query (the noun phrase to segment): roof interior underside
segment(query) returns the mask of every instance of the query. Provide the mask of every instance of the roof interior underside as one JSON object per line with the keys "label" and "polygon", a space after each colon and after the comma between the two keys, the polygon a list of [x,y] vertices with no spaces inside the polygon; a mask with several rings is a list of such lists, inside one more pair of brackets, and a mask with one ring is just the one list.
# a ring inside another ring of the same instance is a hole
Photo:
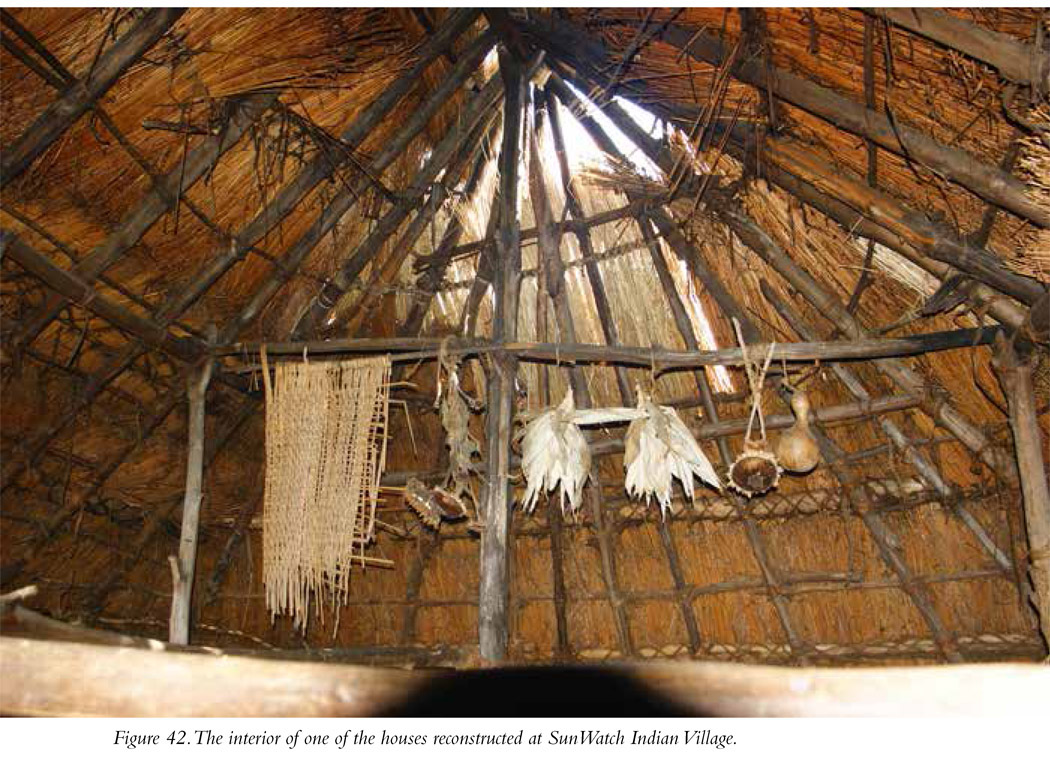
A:
{"label": "roof interior underside", "polygon": [[[3,193],[0,225],[66,272],[118,239],[162,175],[176,179],[179,199],[90,281],[98,297],[163,325],[172,336],[202,341],[213,325],[226,340],[287,340],[328,280],[406,203],[405,214],[327,313],[342,338],[396,336],[422,307],[422,335],[457,333],[474,282],[498,179],[502,98],[482,112],[440,176],[445,201],[415,183],[500,73],[480,14],[429,64],[374,129],[353,145],[341,140],[454,17],[439,9],[197,9],[188,11]],[[624,653],[623,629],[614,616],[612,586],[623,592],[632,654],[647,656],[697,652],[689,622],[700,623],[707,656],[793,662],[800,644],[845,660],[940,660],[945,652],[859,516],[845,509],[853,485],[890,477],[917,494],[881,496],[901,555],[964,658],[1036,658],[1043,652],[1015,570],[1002,571],[950,508],[964,507],[1010,558],[1026,552],[1018,494],[924,412],[915,407],[887,414],[959,495],[952,505],[917,484],[921,476],[873,416],[827,427],[827,435],[848,454],[837,477],[826,463],[807,477],[785,477],[773,499],[755,504],[770,566],[789,595],[774,595],[746,525],[706,492],[710,507],[671,522],[677,559],[669,562],[657,512],[622,502],[620,455],[599,460],[607,509],[624,521],[612,540],[616,564],[611,581],[588,518],[569,519],[561,562],[567,598],[557,601],[546,509],[515,518],[512,649],[521,658],[550,658],[559,606],[566,606],[572,652],[593,659]],[[941,282],[887,247],[869,242],[760,175],[767,156],[718,134],[696,151],[689,138],[707,106],[723,127],[763,132],[864,185],[875,157],[875,184],[887,197],[971,242],[988,216],[988,202],[955,181],[779,99],[731,77],[669,44],[665,29],[715,36],[747,58],[806,79],[860,104],[868,97],[894,120],[997,167],[1020,134],[1002,113],[1004,82],[992,68],[889,23],[868,24],[875,45],[872,90],[865,93],[865,14],[851,9],[766,9],[744,29],[736,9],[566,9],[557,23],[591,41],[567,56],[554,36],[545,61],[586,93],[592,76],[630,102],[644,130],[648,113],[663,121],[676,160],[708,174],[821,286],[845,305],[864,276],[855,317],[872,331],[897,336],[973,327],[992,320],[969,304],[927,317],[918,311]],[[2,565],[41,587],[38,604],[60,617],[98,616],[111,627],[155,634],[165,627],[185,460],[185,362],[139,341],[85,304],[54,301],[54,293],[6,253],[2,262]],[[222,643],[302,644],[285,622],[272,629],[262,603],[260,533],[251,519],[260,497],[264,434],[258,380],[248,374],[222,373],[208,394],[207,500],[198,567],[217,588],[198,616],[199,638]],[[308,645],[468,644],[474,641],[477,598],[477,539],[452,531],[433,541],[390,492],[380,515],[398,531],[379,534],[376,552],[396,561],[397,573],[363,572],[340,630],[310,630]],[[606,344],[592,277],[599,273],[620,345],[686,349],[639,226],[630,215],[587,229],[598,263],[587,262],[576,234],[559,239],[576,343]],[[127,11],[19,8],[5,17],[0,145],[15,145],[60,94],[12,51],[32,48],[7,20],[32,34],[75,80],[87,78],[140,19]],[[689,194],[667,205],[688,240],[769,341],[801,340],[762,292],[763,281],[824,338],[844,338],[778,272]],[[640,195],[662,204],[669,181],[629,166],[607,160],[567,106],[550,97],[567,140],[573,186],[586,218],[614,212]],[[1012,448],[1002,394],[985,346],[905,360],[998,447]],[[389,470],[425,470],[444,445],[432,402],[433,366],[422,365],[392,410]],[[546,101],[538,97],[524,124],[538,137],[519,168],[521,230],[537,225],[528,162],[537,162],[555,222],[566,220],[566,200]],[[702,349],[735,346],[733,326],[665,237],[655,243]],[[520,340],[565,341],[539,288],[542,263],[535,237],[523,243]],[[1036,276],[1039,266],[1017,258],[1046,232],[1010,211],[998,211],[982,247]],[[654,384],[658,399],[680,403],[690,424],[702,423],[696,375],[631,368],[629,386]],[[337,165],[251,241],[236,238],[304,168]],[[525,363],[521,408],[534,413],[568,389],[567,368]],[[972,9],[952,15],[1030,43],[1039,13],[1024,9]],[[180,183],[193,157],[232,128],[248,97],[275,97],[192,183]],[[747,418],[746,381],[739,369],[707,369],[722,419]],[[792,367],[819,409],[854,401],[843,382],[826,366]],[[387,154],[429,99],[470,56],[485,57],[392,157]],[[596,406],[623,404],[613,367],[582,366]],[[452,224],[463,229],[450,265],[429,285],[424,276]],[[874,398],[901,391],[870,362],[850,364]],[[509,15],[530,47],[550,18],[531,10]],[[1045,446],[1048,361],[1042,350],[1035,371]],[[304,249],[324,211],[344,197],[350,208]],[[488,288],[477,311],[477,335],[492,330]],[[771,385],[761,399],[766,414],[788,410]],[[479,369],[472,364],[464,384],[481,397]]]}

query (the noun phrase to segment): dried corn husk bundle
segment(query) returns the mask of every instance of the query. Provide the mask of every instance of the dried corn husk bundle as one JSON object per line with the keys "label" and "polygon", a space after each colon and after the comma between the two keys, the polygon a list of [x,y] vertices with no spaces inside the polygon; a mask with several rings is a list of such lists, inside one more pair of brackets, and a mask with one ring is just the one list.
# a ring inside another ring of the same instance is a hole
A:
{"label": "dried corn husk bundle", "polygon": [[522,470],[527,482],[527,488],[522,504],[523,510],[532,511],[540,495],[556,488],[560,489],[563,512],[566,508],[567,497],[569,510],[575,511],[581,502],[582,490],[590,472],[591,455],[587,441],[579,427],[584,425],[626,420],[636,416],[636,411],[626,408],[611,408],[580,411],[575,410],[573,391],[569,388],[562,402],[557,407],[546,410],[526,425],[522,441]]}
{"label": "dried corn husk bundle", "polygon": [[722,486],[714,469],[689,430],[673,408],[654,404],[648,394],[639,389],[637,410],[641,415],[629,425],[625,440],[626,490],[631,497],[638,498],[644,496],[647,503],[655,495],[664,514],[670,509],[672,480],[677,477],[690,501],[694,499],[693,475],[720,491]]}

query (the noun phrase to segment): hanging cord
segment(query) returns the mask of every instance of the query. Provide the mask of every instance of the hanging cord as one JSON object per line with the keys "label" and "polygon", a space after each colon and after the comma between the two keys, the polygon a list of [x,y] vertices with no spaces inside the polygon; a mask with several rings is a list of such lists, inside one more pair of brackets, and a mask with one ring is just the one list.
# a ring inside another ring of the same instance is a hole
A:
{"label": "hanging cord", "polygon": [[[766,433],[761,405],[761,395],[764,381],[772,360],[776,342],[771,342],[764,362],[761,366],[750,357],[747,345],[743,337],[739,321],[735,318],[731,318],[743,357],[745,369],[752,395],[752,404],[745,436],[745,449],[764,449],[766,442]],[[757,417],[762,438],[756,440],[751,439],[754,421]]]}

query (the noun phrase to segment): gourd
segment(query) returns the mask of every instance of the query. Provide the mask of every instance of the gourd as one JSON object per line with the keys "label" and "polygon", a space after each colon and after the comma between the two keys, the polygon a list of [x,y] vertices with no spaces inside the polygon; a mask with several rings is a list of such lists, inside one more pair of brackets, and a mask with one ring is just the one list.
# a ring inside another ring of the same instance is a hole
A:
{"label": "gourd", "polygon": [[810,428],[811,404],[805,392],[797,391],[793,394],[790,404],[796,420],[795,424],[781,435],[776,448],[777,461],[785,470],[795,473],[807,473],[813,470],[820,461],[820,453],[819,448]]}

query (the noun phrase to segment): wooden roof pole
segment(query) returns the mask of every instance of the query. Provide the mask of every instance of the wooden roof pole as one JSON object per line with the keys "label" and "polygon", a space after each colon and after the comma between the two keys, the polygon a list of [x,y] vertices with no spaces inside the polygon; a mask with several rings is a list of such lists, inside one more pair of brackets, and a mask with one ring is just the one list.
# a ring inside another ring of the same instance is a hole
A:
{"label": "wooden roof pole", "polygon": [[774,162],[780,167],[863,212],[874,222],[901,237],[929,256],[969,274],[1001,292],[1030,306],[1045,292],[1037,280],[1017,274],[1005,267],[1000,257],[986,250],[977,248],[911,210],[888,194],[867,186],[852,177],[849,173],[830,169],[802,146],[783,140],[766,138],[763,160]]}
{"label": "wooden roof pole", "polygon": [[81,305],[121,330],[131,334],[147,345],[165,352],[184,361],[192,361],[207,351],[204,343],[194,338],[176,337],[170,333],[165,325],[130,311],[99,294],[74,272],[67,271],[54,264],[50,259],[27,244],[12,232],[0,229],[0,255],[11,258],[54,290],[73,303]]}
{"label": "wooden roof pole", "polygon": [[[511,354],[497,353],[490,358],[486,381],[486,467],[480,513],[482,522],[478,622],[480,655],[483,660],[499,662],[506,658],[509,634],[508,600],[509,588],[509,542],[512,496],[509,483],[517,361]],[[500,48],[500,69],[504,92],[504,125],[502,147],[499,162],[500,178],[499,183],[500,223],[497,252],[494,263],[493,337],[496,341],[515,340],[517,336],[521,259],[518,210],[518,168],[521,146],[523,90],[528,84],[523,76],[522,63],[513,55]]]}
{"label": "wooden roof pole", "polygon": [[[357,202],[372,177],[380,175],[407,147],[424,128],[429,120],[473,72],[491,46],[491,39],[484,36],[473,43],[450,74],[405,121],[392,139],[385,142],[366,168],[367,176],[336,194],[308,228],[286,251],[279,264],[235,320],[228,324],[220,334],[220,343],[231,341],[254,320],[281,286],[288,281],[322,239]],[[272,203],[235,237],[240,241],[253,241],[264,235],[288,213],[317,182],[302,180],[309,166],[279,192]],[[187,297],[202,294],[246,253],[246,248],[236,246],[216,252],[213,258],[197,275]],[[369,112],[368,124],[374,126],[386,112]],[[361,133],[365,126],[363,114],[351,129],[356,134]],[[320,160],[319,170],[327,174],[333,171],[329,160]]]}
{"label": "wooden roof pole", "polygon": [[[667,212],[661,208],[650,211],[661,232],[678,255],[704,284],[727,318],[731,316],[738,320],[743,334],[751,343],[761,336],[748,315],[737,303],[702,259],[699,253],[682,235]],[[734,504],[743,521],[750,546],[767,586],[767,592],[794,655],[800,664],[808,663],[805,647],[798,635],[791,618],[787,599],[779,590],[778,574],[769,561],[764,539],[755,521],[742,510],[742,500],[733,495]],[[605,153],[622,161],[626,161],[604,129],[592,118],[587,115],[583,105],[556,74],[549,79],[556,93],[571,109],[590,136]],[[705,415],[710,422],[717,423],[719,419],[706,374],[701,373],[697,375]],[[621,125],[623,121],[635,123],[617,107],[615,113],[603,106],[603,111],[622,132],[627,124]],[[717,443],[723,466],[727,468],[733,462],[728,442],[723,438],[717,438]],[[635,140],[631,132],[625,132],[643,152],[652,142],[647,140],[644,145]],[[642,233],[651,239],[652,233],[642,224]],[[686,342],[692,332],[691,328],[682,336]],[[679,298],[676,292],[665,296]],[[641,129],[632,130],[642,136]],[[649,156],[655,163],[657,157]]]}
{"label": "wooden roof pole", "polygon": [[[403,326],[398,329],[398,336],[418,336],[421,331],[426,315],[449,266],[452,252],[465,232],[459,214],[452,214],[435,253],[426,259],[424,269],[416,283],[426,295],[423,299],[412,304]],[[472,198],[476,192],[489,157],[489,148],[495,134],[486,137],[461,194],[462,199]]]}
{"label": "wooden roof pole", "polygon": [[1035,85],[1044,93],[1050,92],[1050,58],[1030,44],[1026,44],[1009,35],[986,29],[937,9],[936,8],[866,8],[861,10],[875,17],[885,19],[898,26],[993,67],[1006,79],[1024,85]]}
{"label": "wooden roof pole", "polygon": [[[778,166],[774,161],[763,161],[757,169],[759,174],[834,221],[852,234],[874,240],[910,260],[943,283],[958,272],[953,266],[928,257],[904,237],[872,221],[864,214]],[[1023,324],[1027,313],[1020,305],[977,280],[967,279],[958,289],[965,294],[975,311],[985,311],[1001,323],[1015,330]],[[738,159],[750,160],[746,154],[736,153]],[[845,170],[835,170],[845,176]]]}
{"label": "wooden roof pole", "polygon": [[[560,250],[561,240],[553,225],[553,218],[538,147],[541,112],[535,108],[532,129],[528,130],[531,155],[529,162],[529,178],[530,196],[538,233],[539,254],[542,261],[541,270],[546,276],[545,282],[536,282],[539,294],[546,292],[553,304],[558,341],[576,342],[576,335],[572,312],[566,292],[565,269]],[[626,656],[635,656],[635,651],[624,599],[619,588],[616,571],[615,533],[609,522],[602,500],[602,483],[599,470],[593,464],[590,473],[591,486],[586,490],[586,499],[594,524],[603,575],[613,613],[620,651]],[[592,397],[586,377],[580,367],[573,365],[568,368],[569,380],[576,404],[582,407],[592,407]],[[549,514],[557,513],[561,508],[548,499],[547,508]]]}
{"label": "wooden roof pole", "polygon": [[182,506],[181,528],[178,556],[168,556],[171,565],[173,589],[169,627],[169,642],[184,645],[189,644],[192,594],[194,586],[201,505],[203,500],[203,482],[206,411],[206,395],[215,361],[209,357],[204,360],[187,378],[188,414],[188,435],[186,477]]}
{"label": "wooden roof pole", "polygon": [[[280,191],[271,203],[235,236],[235,246],[219,249],[184,290],[168,299],[153,317],[156,322],[166,327],[200,298],[217,279],[245,255],[249,247],[282,219],[308,190],[334,171],[331,160],[326,156],[314,160]],[[282,267],[265,282],[237,317],[220,331],[219,343],[230,343],[257,316],[284,282],[288,280],[320,239],[353,203],[357,197],[344,191],[325,210],[312,227],[293,245]],[[109,364],[95,374],[79,398],[61,418],[32,438],[27,448],[28,457],[5,471],[0,489],[6,489],[18,475],[44,451],[50,441],[90,405],[101,391],[145,353],[145,346],[135,341]],[[420,72],[437,55],[437,51],[476,18],[476,14],[454,12],[451,22],[421,48],[419,62],[373,102],[342,136],[352,145],[358,144],[393,106],[418,80],[410,74]],[[462,69],[454,72],[405,123],[401,131],[374,158],[370,168],[377,173],[390,164],[425,125],[430,116],[445,103],[446,97],[468,77],[487,43],[479,40],[471,54],[461,59]]]}
{"label": "wooden roof pole", "polygon": [[[1050,213],[1041,209],[1026,196],[1024,183],[995,166],[985,164],[963,150],[943,145],[919,130],[889,119],[886,115],[869,109],[829,89],[781,69],[772,69],[771,81],[759,61],[742,61],[733,68],[733,77],[762,90],[770,86],[775,96],[823,119],[836,127],[873,141],[881,147],[900,155],[906,155],[920,162],[978,195],[1042,227],[1050,227]],[[717,67],[725,62],[727,54],[721,42],[711,35],[698,34],[671,24],[663,31],[662,39],[696,59]]]}
{"label": "wooden roof pole", "polygon": [[149,9],[131,29],[100,56],[87,76],[68,89],[53,103],[9,146],[4,148],[0,162],[0,175],[5,183],[13,182],[100,98],[103,94],[165,34],[187,10],[182,8]]}
{"label": "wooden roof pole", "polygon": [[[574,190],[557,103],[549,90],[544,89],[543,93],[545,100],[567,208],[573,221],[581,224],[571,229],[577,239],[581,253],[586,262],[585,267],[599,320],[602,327],[606,344],[613,346],[619,345],[620,341],[600,266],[596,259],[588,228],[583,226],[586,216],[579,198]],[[621,399],[625,405],[634,406],[634,393],[625,369],[617,365],[616,372],[617,383]]]}
{"label": "wooden roof pole", "polygon": [[[916,449],[909,439],[893,421],[881,416],[878,424],[894,446],[913,466],[926,484],[933,488],[945,503],[967,528],[1000,568],[1009,573],[1013,571],[1013,564],[1008,554],[1001,550],[979,522],[965,509],[957,506],[956,489],[949,485],[931,462]],[[817,332],[802,319],[800,315],[771,288],[767,282],[761,281],[761,289],[765,298],[796,333],[803,339],[810,340],[817,338]],[[854,398],[860,401],[870,400],[871,396],[860,379],[850,369],[839,363],[831,363],[831,369]]]}
{"label": "wooden roof pole", "polygon": [[422,200],[425,193],[441,171],[448,168],[456,153],[467,147],[467,139],[487,117],[500,96],[501,82],[494,76],[469,102],[458,121],[434,148],[425,164],[417,173],[409,187],[352,254],[345,259],[316,295],[291,332],[291,338],[296,339],[321,331],[336,330],[338,323],[328,324],[331,311],[367,264],[373,259],[383,244],[400,226]]}
{"label": "wooden roof pole", "polygon": [[[208,136],[192,150],[168,173],[160,177],[134,209],[126,215],[108,237],[77,264],[73,272],[86,283],[91,283],[140,242],[143,236],[166,214],[175,208],[182,194],[213,168],[224,154],[235,145],[250,127],[277,102],[277,94],[261,94],[233,100],[229,121],[218,134]],[[15,348],[26,346],[33,341],[69,303],[60,296],[54,295],[49,297],[26,318],[24,326],[12,340]]]}
{"label": "wooden roof pole", "polygon": [[1047,480],[1047,474],[1032,378],[1033,363],[1032,358],[1020,356],[1012,343],[1001,337],[997,343],[994,363],[1009,406],[1009,418],[1013,435],[1018,469],[1020,477],[1028,539],[1028,571],[1035,591],[1031,599],[1039,615],[1041,629],[1045,642],[1050,646],[1050,487]]}

